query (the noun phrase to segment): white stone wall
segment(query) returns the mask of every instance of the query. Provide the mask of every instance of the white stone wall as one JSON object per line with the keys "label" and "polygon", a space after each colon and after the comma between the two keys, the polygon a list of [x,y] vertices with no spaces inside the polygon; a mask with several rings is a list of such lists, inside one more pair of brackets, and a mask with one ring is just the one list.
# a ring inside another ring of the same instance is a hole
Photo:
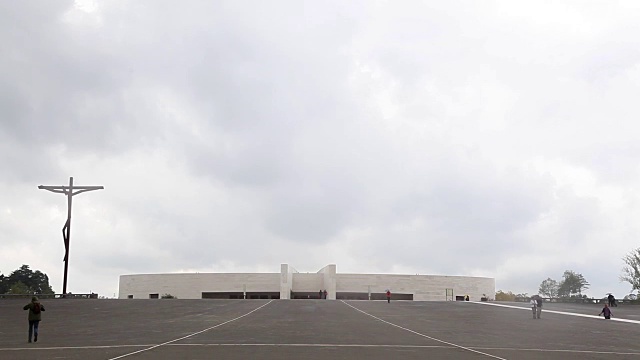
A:
{"label": "white stone wall", "polygon": [[246,292],[280,292],[280,274],[275,273],[181,273],[179,274],[159,274],[125,275],[120,276],[119,293],[119,298],[126,299],[129,295],[133,295],[134,299],[148,299],[150,294],[157,294],[161,296],[166,293],[173,295],[181,299],[202,299],[202,292],[243,292],[246,286]]}
{"label": "white stone wall", "polygon": [[290,299],[291,291],[293,287],[293,274],[298,272],[293,267],[288,264],[281,264],[281,271],[280,275],[281,279],[280,284],[280,299]]}
{"label": "white stone wall", "polygon": [[295,292],[310,292],[317,293],[320,289],[324,289],[323,276],[322,274],[314,273],[296,273],[293,277],[293,286],[292,290]]}
{"label": "white stone wall", "polygon": [[336,265],[334,264],[330,264],[325,267],[318,272],[323,274],[323,285],[322,289],[327,289],[327,299],[332,300],[336,300],[336,280],[337,282]]}
{"label": "white stone wall", "polygon": [[413,294],[414,301],[446,301],[446,288],[453,289],[455,296],[469,295],[471,301],[479,301],[484,293],[492,299],[495,295],[495,279],[482,277],[447,276],[425,275],[403,275],[381,274],[337,274],[337,292],[356,292],[367,293],[370,287],[371,293],[382,293],[388,289],[393,293]]}
{"label": "white stone wall", "polygon": [[136,299],[148,299],[150,294],[170,294],[182,299],[202,299],[202,292],[243,292],[246,286],[246,292],[280,292],[281,299],[288,299],[291,291],[297,292],[316,292],[321,289],[328,291],[328,299],[335,299],[337,292],[382,293],[389,289],[393,293],[413,294],[414,301],[446,301],[446,288],[454,289],[454,296],[470,295],[470,301],[478,301],[485,294],[492,299],[495,295],[495,282],[494,278],[455,276],[372,274],[337,274],[335,265],[330,265],[315,273],[301,273],[284,263],[280,273],[197,273],[124,275],[120,276],[119,298],[126,299],[130,294]]}

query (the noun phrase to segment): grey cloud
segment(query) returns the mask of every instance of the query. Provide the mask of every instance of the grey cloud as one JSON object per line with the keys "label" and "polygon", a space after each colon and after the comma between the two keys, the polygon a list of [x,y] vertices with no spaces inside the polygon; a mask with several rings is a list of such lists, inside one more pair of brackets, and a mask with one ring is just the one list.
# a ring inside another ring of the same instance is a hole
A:
{"label": "grey cloud", "polygon": [[[135,106],[128,101],[126,90],[131,79],[125,59],[112,53],[117,50],[113,44],[92,36],[90,32],[78,32],[69,24],[63,21],[64,14],[72,8],[73,3],[62,3],[50,4],[50,8],[43,6],[31,7],[24,2],[19,6],[12,3],[12,11],[3,12],[9,22],[19,23],[12,32],[4,33],[5,51],[10,51],[10,56],[3,57],[0,75],[4,84],[3,91],[12,95],[3,107],[3,132],[14,139],[27,142],[45,149],[49,146],[62,144],[71,150],[90,150],[117,152],[129,147],[132,139],[144,136],[144,132],[153,131],[153,127],[135,125],[138,119],[130,114]],[[37,27],[32,23],[39,20]]]}
{"label": "grey cloud", "polygon": [[[541,25],[505,4],[446,3],[317,3],[293,1],[277,3],[140,1],[99,3],[97,11],[68,18],[73,2],[1,4],[0,23],[13,29],[0,32],[4,45],[0,59],[0,166],[4,171],[0,182],[18,195],[0,195],[1,205],[15,209],[23,197],[42,196],[34,187],[41,183],[63,183],[70,174],[84,181],[98,178],[107,188],[101,197],[78,205],[77,239],[74,250],[86,269],[92,262],[109,273],[161,272],[184,268],[211,268],[224,263],[260,264],[278,262],[326,265],[332,254],[349,262],[338,267],[356,269],[426,268],[439,273],[482,272],[490,277],[500,263],[541,255],[549,248],[576,248],[575,257],[531,277],[498,279],[509,286],[530,286],[571,266],[603,283],[616,272],[597,273],[595,266],[581,269],[577,258],[596,259],[586,248],[596,246],[601,235],[612,231],[621,237],[619,248],[633,244],[632,226],[620,235],[609,220],[633,218],[636,199],[630,184],[636,183],[633,109],[625,95],[634,91],[633,79],[619,79],[620,74],[631,71],[637,54],[625,48],[635,37],[628,35],[624,44],[609,44],[608,38],[560,31],[568,24]],[[17,237],[34,220],[24,216],[17,223],[1,222],[4,235]],[[610,186],[630,197],[625,204],[613,206],[603,186]],[[596,183],[566,173],[592,171]],[[29,204],[38,208],[62,202],[62,197]],[[611,22],[605,33],[630,26]],[[598,264],[614,270],[617,257]],[[593,20],[593,14],[581,7],[580,15]],[[603,113],[611,114],[612,121],[598,120]],[[58,224],[54,234],[40,235],[58,239]],[[554,10],[538,5],[537,11]]]}

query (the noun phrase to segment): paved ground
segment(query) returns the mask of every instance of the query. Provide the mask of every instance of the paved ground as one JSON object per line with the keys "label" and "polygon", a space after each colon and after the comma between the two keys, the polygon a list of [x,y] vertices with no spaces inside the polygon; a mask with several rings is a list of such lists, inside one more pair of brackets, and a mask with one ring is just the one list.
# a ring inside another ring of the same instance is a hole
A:
{"label": "paved ground", "polygon": [[469,302],[406,302],[298,300],[73,300],[56,299],[43,301],[47,311],[43,315],[38,343],[27,344],[27,312],[21,310],[24,300],[0,300],[0,359],[102,359],[106,360],[127,359],[353,359],[383,360],[392,359],[577,359],[640,359],[640,306],[623,306],[613,309],[614,321],[597,318],[600,305],[545,304],[542,320],[532,320],[527,304],[497,303],[504,306]]}

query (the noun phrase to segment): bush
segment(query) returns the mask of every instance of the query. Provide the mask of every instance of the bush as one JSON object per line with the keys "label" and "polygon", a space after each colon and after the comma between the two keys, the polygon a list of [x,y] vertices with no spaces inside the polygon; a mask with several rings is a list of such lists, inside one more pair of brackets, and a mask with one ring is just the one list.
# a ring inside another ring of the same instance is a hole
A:
{"label": "bush", "polygon": [[516,297],[517,296],[510,291],[506,292],[501,291],[503,290],[498,290],[498,292],[496,292],[495,299],[495,301],[515,301]]}

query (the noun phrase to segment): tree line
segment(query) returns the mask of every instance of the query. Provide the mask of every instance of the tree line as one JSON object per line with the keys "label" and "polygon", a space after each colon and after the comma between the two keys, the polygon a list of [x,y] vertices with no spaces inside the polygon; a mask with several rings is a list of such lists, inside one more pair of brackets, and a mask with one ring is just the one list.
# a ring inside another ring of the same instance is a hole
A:
{"label": "tree line", "polygon": [[622,270],[622,274],[620,276],[620,281],[628,282],[632,287],[631,291],[640,290],[640,248],[636,248],[625,255],[622,259],[625,264]]}
{"label": "tree line", "polygon": [[[541,283],[538,290],[538,294],[551,298],[587,297],[581,291],[588,289],[590,284],[586,280],[582,274],[566,269],[560,281],[548,278]],[[628,282],[631,286],[631,292],[640,290],[640,246],[626,254],[622,259],[624,265],[619,280],[622,282]],[[506,292],[499,289],[494,300],[499,301],[513,301],[517,298],[527,298],[530,296],[526,293],[522,294],[515,294],[510,291]]]}
{"label": "tree line", "polygon": [[21,267],[13,271],[7,277],[0,272],[0,294],[55,294],[49,283],[49,277],[44,273],[38,270],[34,271],[30,270],[29,265],[22,265]]}
{"label": "tree line", "polygon": [[[588,289],[590,284],[587,282],[583,275],[572,270],[566,270],[563,275],[561,280],[559,281],[549,278],[543,281],[539,287],[538,294],[551,298],[556,298],[583,297],[582,291]],[[506,292],[498,290],[495,297],[495,301],[514,301],[517,299],[526,299],[530,297],[529,293],[515,294],[510,291]]]}
{"label": "tree line", "polygon": [[583,297],[582,291],[588,289],[590,284],[586,280],[582,274],[570,270],[566,270],[563,275],[562,280],[558,281],[548,278],[540,284],[538,293],[549,298],[554,298]]}

